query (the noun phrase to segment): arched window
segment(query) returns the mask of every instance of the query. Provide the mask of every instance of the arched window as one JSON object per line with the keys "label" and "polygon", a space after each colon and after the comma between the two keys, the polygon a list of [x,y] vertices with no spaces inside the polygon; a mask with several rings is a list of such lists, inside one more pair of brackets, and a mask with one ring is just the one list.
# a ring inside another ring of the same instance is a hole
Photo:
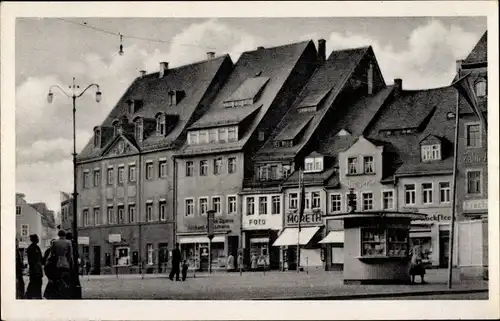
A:
{"label": "arched window", "polygon": [[166,122],[165,115],[163,114],[159,114],[156,119],[157,135],[162,136],[164,136],[166,131]]}
{"label": "arched window", "polygon": [[475,88],[476,96],[478,97],[482,97],[486,96],[486,88],[487,90],[486,81],[483,79],[482,79],[477,82],[476,81]]}

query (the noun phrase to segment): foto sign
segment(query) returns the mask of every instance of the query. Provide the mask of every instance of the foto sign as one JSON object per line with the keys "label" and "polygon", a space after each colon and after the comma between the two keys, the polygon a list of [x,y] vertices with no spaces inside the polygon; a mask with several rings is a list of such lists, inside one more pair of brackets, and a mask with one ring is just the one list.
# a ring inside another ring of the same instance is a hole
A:
{"label": "foto sign", "polygon": [[211,210],[207,212],[207,237],[211,240],[214,236],[214,217],[215,211]]}

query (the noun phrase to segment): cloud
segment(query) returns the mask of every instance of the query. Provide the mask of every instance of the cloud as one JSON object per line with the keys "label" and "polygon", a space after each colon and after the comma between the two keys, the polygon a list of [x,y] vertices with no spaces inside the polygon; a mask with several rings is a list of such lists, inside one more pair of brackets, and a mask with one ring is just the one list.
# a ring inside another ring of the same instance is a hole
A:
{"label": "cloud", "polygon": [[[219,48],[217,55],[228,52],[235,62],[243,51],[254,48],[256,43],[254,37],[247,33],[231,29],[214,18],[200,23],[193,24],[172,38],[172,45],[167,52],[158,50],[148,51],[138,45],[134,44],[124,47],[124,55],[120,56],[116,51],[104,56],[93,52],[85,54],[77,61],[62,61],[58,64],[60,72],[40,77],[31,77],[24,80],[16,89],[16,173],[17,191],[26,194],[28,199],[47,202],[52,209],[59,209],[59,190],[68,190],[72,188],[72,168],[71,164],[72,140],[72,101],[57,89],[53,89],[54,95],[53,103],[49,104],[46,98],[50,85],[58,85],[70,95],[72,80],[68,75],[75,77],[79,93],[89,84],[98,83],[103,96],[100,103],[95,102],[95,88],[91,88],[80,98],[76,99],[76,108],[77,152],[91,139],[93,127],[101,123],[141,70],[145,69],[148,73],[157,72],[159,61],[168,61],[172,67],[206,59],[206,52],[213,49],[203,47]],[[183,44],[195,44],[198,46],[187,46]]]}
{"label": "cloud", "polygon": [[394,78],[402,78],[404,87],[409,89],[430,88],[449,85],[455,73],[455,60],[464,58],[478,40],[477,35],[465,31],[461,28],[456,26],[447,27],[441,22],[437,20],[431,20],[428,24],[415,28],[410,36],[406,50],[396,51],[391,45],[384,45],[358,34],[350,34],[332,33],[327,42],[327,50],[335,50],[365,46],[372,46],[386,82],[390,84]]}

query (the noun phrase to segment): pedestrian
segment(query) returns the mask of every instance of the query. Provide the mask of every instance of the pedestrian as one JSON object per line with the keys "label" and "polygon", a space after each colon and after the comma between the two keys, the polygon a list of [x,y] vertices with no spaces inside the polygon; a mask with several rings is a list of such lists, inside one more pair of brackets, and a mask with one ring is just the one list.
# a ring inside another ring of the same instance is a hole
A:
{"label": "pedestrian", "polygon": [[256,254],[252,254],[251,263],[251,268],[252,270],[256,270],[257,268],[257,258]]}
{"label": "pedestrian", "polygon": [[424,279],[425,272],[425,268],[422,261],[423,260],[422,256],[422,252],[421,247],[417,245],[412,249],[411,253],[410,268],[411,284],[415,284],[415,275],[419,275],[421,279],[421,283],[424,284],[426,283]]}
{"label": "pedestrian", "polygon": [[182,281],[185,281],[187,276],[188,268],[188,264],[186,260],[184,260],[182,266]]}
{"label": "pedestrian", "polygon": [[243,256],[242,253],[239,253],[237,259],[237,265],[239,270],[242,271],[244,270]]}
{"label": "pedestrian", "polygon": [[40,249],[38,245],[39,241],[38,235],[34,234],[30,235],[30,239],[31,243],[27,250],[28,261],[29,267],[29,283],[26,292],[26,299],[42,299],[42,280],[43,276],[42,261],[42,254]]}
{"label": "pedestrian", "polygon": [[51,245],[45,252],[42,261],[44,268],[45,276],[47,277],[48,281],[43,294],[44,298],[49,299],[57,299],[57,291],[55,283],[57,279],[57,275],[56,258],[54,254],[53,246],[56,239],[51,240]]}
{"label": "pedestrian", "polygon": [[23,277],[24,266],[21,253],[19,247],[19,242],[17,238],[16,239],[16,249],[15,247],[16,253],[16,299],[24,299],[25,293],[25,285]]}
{"label": "pedestrian", "polygon": [[66,239],[66,233],[63,229],[58,232],[59,239],[54,241],[52,248],[53,248],[52,253],[56,272],[54,276],[54,281],[56,296],[59,299],[71,299],[72,295],[72,277],[71,272],[73,268],[73,250],[71,242]]}
{"label": "pedestrian", "polygon": [[179,243],[176,243],[176,247],[175,248],[172,252],[172,268],[169,277],[169,278],[172,282],[175,274],[176,280],[176,281],[180,281],[179,274],[181,259],[181,254],[179,248]]}
{"label": "pedestrian", "polygon": [[[73,258],[72,263],[76,264],[76,269],[75,270],[75,266],[72,266],[69,272],[69,282],[71,297],[72,299],[76,298],[76,287],[79,282],[79,276],[80,272],[81,262],[80,258],[75,255],[75,249],[73,246],[73,235],[71,232],[67,232],[66,235],[66,239],[72,246],[72,250],[71,254]],[[74,258],[77,258],[76,261]]]}
{"label": "pedestrian", "polygon": [[91,265],[90,261],[88,258],[86,261],[86,271],[87,275],[90,275]]}
{"label": "pedestrian", "polygon": [[52,250],[52,246],[55,240],[56,239],[52,239],[50,243],[50,247],[45,250],[42,260],[42,265],[46,267],[47,261],[50,255]]}
{"label": "pedestrian", "polygon": [[234,271],[235,270],[234,261],[234,256],[230,253],[228,256],[226,266],[227,271],[230,272]]}

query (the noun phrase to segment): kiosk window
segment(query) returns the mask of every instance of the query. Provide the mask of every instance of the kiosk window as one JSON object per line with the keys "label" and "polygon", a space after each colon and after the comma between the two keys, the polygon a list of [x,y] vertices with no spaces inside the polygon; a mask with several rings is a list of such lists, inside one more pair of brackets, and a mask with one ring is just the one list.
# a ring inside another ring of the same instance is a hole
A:
{"label": "kiosk window", "polygon": [[362,230],[361,255],[364,257],[377,256],[400,257],[404,257],[408,255],[408,251],[409,235],[408,230],[402,229],[379,229],[367,228]]}

